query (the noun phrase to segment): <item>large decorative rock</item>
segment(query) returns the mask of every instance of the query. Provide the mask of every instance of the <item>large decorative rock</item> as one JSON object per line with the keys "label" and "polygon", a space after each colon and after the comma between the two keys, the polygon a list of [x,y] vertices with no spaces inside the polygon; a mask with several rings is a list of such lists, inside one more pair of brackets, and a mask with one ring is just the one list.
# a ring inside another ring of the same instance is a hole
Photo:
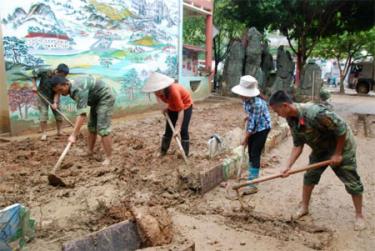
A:
{"label": "large decorative rock", "polygon": [[320,92],[321,86],[322,88],[323,81],[321,77],[321,70],[319,66],[313,61],[311,60],[303,69],[301,73],[301,84],[297,92],[299,95],[310,96],[315,98],[313,99],[319,100]]}
{"label": "large decorative rock", "polygon": [[277,58],[277,69],[276,78],[272,87],[272,92],[278,91],[279,90],[283,90],[289,92],[290,92],[292,83],[293,81],[293,77],[295,66],[293,60],[289,51],[285,51],[283,46],[278,47]]}
{"label": "large decorative rock", "polygon": [[273,57],[269,51],[268,43],[266,41],[263,46],[261,68],[263,72],[264,78],[263,76],[264,82],[264,87],[268,89],[270,87],[271,83],[271,73],[274,69]]}
{"label": "large decorative rock", "polygon": [[243,67],[245,56],[245,49],[240,40],[235,40],[230,47],[230,51],[226,59],[223,74],[223,90],[225,95],[231,94],[231,88],[239,83],[240,79],[242,75]]}
{"label": "large decorative rock", "polygon": [[250,75],[256,78],[258,82],[260,89],[264,89],[264,79],[263,72],[261,68],[262,56],[263,47],[262,42],[262,35],[255,27],[251,27],[248,32],[247,37],[246,57],[245,70],[245,75]]}

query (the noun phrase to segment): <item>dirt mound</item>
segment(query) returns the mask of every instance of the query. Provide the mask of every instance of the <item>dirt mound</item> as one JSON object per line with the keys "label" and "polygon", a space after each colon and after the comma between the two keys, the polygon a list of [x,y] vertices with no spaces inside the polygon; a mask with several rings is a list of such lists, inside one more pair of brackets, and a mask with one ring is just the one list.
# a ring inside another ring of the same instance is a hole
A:
{"label": "dirt mound", "polygon": [[173,230],[172,221],[170,216],[166,209],[160,206],[155,206],[151,207],[132,207],[131,212],[135,219],[138,227],[139,232],[145,246],[148,247],[159,246],[171,243],[173,236]]}

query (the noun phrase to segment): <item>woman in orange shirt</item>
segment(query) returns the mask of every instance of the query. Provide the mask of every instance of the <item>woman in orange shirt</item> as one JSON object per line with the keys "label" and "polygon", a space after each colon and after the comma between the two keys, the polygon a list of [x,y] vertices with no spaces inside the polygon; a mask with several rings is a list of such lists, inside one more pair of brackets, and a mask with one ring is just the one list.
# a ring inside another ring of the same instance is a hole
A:
{"label": "woman in orange shirt", "polygon": [[190,94],[182,85],[175,82],[175,80],[163,74],[153,72],[149,78],[142,91],[150,93],[153,92],[158,100],[167,104],[167,108],[162,111],[168,114],[175,128],[175,136],[173,133],[167,121],[166,126],[164,135],[162,139],[161,148],[161,155],[165,156],[169,148],[172,137],[181,136],[181,143],[187,157],[189,154],[189,125],[192,113],[193,102]]}

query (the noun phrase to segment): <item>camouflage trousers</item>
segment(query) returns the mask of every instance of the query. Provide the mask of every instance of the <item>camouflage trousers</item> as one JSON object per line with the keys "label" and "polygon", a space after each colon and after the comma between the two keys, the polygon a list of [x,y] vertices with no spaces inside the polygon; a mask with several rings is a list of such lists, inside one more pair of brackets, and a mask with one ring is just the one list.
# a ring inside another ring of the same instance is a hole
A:
{"label": "camouflage trousers", "polygon": [[90,107],[90,112],[88,124],[88,128],[89,132],[98,134],[103,137],[104,136],[108,136],[111,132],[111,126],[112,114],[115,101],[115,99],[113,95],[112,94],[108,94],[107,96],[101,97],[98,103]]}
{"label": "camouflage trousers", "polygon": [[[343,160],[340,166],[331,167],[334,172],[339,179],[344,183],[346,191],[350,194],[354,195],[358,195],[363,193],[364,188],[359,176],[357,172],[357,167],[356,156],[355,151],[351,152],[352,151],[343,153]],[[317,185],[323,172],[326,170],[327,166],[324,167],[307,171],[304,175],[304,185]],[[311,164],[330,159],[331,155],[325,154],[321,155],[317,155],[311,154],[310,157],[310,164]]]}
{"label": "camouflage trousers", "polygon": [[[48,120],[49,105],[44,99],[39,96],[38,97],[38,102],[39,118],[40,122],[47,122]],[[56,121],[62,122],[63,121],[63,117],[55,110],[51,109]]]}

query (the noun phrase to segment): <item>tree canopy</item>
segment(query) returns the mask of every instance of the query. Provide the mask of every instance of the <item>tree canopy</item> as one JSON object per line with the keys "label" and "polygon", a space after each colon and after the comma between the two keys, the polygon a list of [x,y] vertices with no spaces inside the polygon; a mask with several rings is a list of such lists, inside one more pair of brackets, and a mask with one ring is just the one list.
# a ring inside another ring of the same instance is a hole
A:
{"label": "tree canopy", "polygon": [[227,18],[237,20],[249,27],[253,26],[262,31],[267,29],[272,30],[279,30],[287,37],[291,49],[295,54],[297,58],[297,68],[300,69],[305,64],[307,59],[311,54],[314,47],[321,38],[327,37],[345,32],[351,32],[371,29],[375,25],[374,13],[375,1],[371,0],[352,1],[332,0],[231,0],[232,4],[226,7],[223,11]]}
{"label": "tree canopy", "polygon": [[[374,51],[375,31],[375,27],[370,30],[366,31],[348,32],[346,31],[340,34],[336,34],[329,37],[324,38],[319,41],[315,47],[312,53],[313,56],[327,58],[333,58],[337,60],[338,65],[340,72],[340,91],[344,93],[344,88],[343,81],[348,73],[353,62],[353,60],[363,58],[362,52],[366,51],[366,56],[373,55]],[[341,67],[340,62],[345,61],[344,67]]]}

